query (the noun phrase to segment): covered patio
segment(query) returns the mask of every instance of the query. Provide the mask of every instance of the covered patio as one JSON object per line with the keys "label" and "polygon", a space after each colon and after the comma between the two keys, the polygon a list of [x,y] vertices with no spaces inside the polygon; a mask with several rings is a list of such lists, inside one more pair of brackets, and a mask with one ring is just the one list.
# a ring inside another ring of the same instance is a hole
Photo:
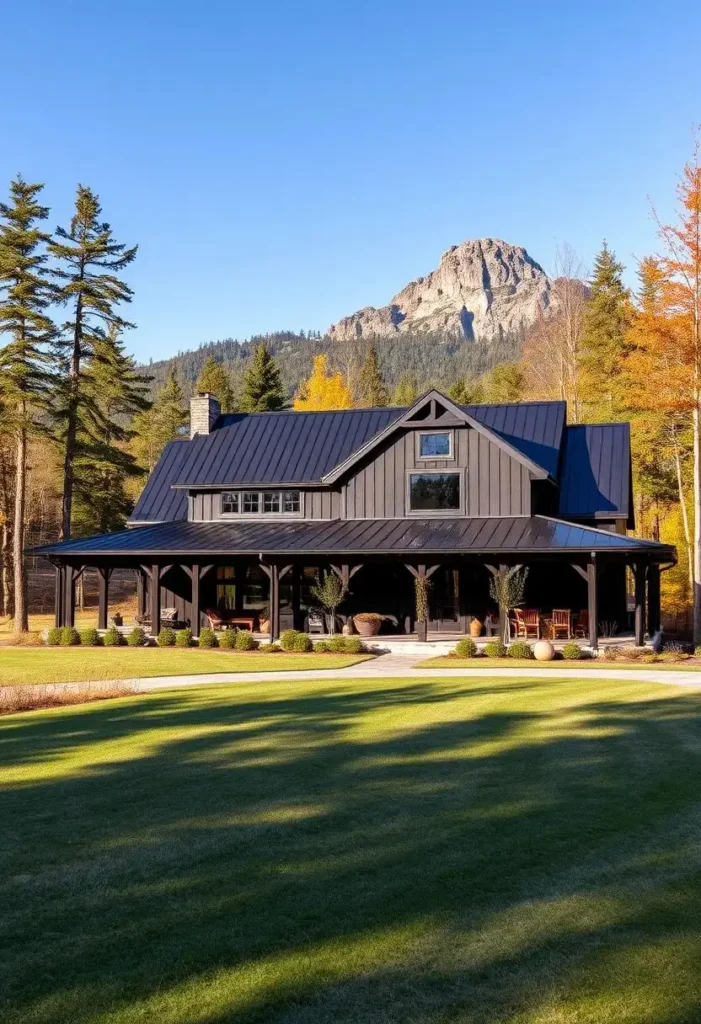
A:
{"label": "covered patio", "polygon": [[[115,568],[130,568],[136,573],[139,614],[154,634],[163,622],[163,608],[197,635],[213,611],[247,621],[244,625],[277,638],[283,628],[310,629],[318,603],[311,589],[325,571],[337,574],[348,594],[338,612],[345,617],[369,611],[383,616],[382,634],[422,641],[467,634],[473,617],[498,626],[499,611],[489,596],[489,578],[502,567],[523,566],[529,569],[524,604],[547,620],[555,610],[569,611],[573,622],[587,622],[583,641],[596,650],[602,633],[627,631],[629,624],[629,592],[633,606],[632,623],[636,644],[660,627],[660,571],[676,561],[673,547],[543,516],[416,520],[340,520],[313,522],[163,523],[34,549],[56,565],[56,625],[72,625],[75,619],[75,582],[88,566],[99,573],[98,629],[107,627],[109,612],[109,580]],[[415,580],[426,579],[430,614],[425,621],[416,621]]]}

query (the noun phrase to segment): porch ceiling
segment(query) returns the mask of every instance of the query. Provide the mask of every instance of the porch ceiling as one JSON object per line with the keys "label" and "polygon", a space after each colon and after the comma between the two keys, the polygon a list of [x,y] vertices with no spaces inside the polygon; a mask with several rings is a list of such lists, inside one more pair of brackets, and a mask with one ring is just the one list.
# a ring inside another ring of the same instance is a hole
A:
{"label": "porch ceiling", "polygon": [[572,555],[593,552],[627,555],[644,555],[657,562],[675,560],[674,547],[542,516],[527,517],[304,521],[300,522],[256,521],[203,523],[182,521],[156,524],[34,548],[31,553],[49,556],[167,556],[288,555],[406,555],[415,559],[419,556],[454,554],[514,555],[560,553]]}

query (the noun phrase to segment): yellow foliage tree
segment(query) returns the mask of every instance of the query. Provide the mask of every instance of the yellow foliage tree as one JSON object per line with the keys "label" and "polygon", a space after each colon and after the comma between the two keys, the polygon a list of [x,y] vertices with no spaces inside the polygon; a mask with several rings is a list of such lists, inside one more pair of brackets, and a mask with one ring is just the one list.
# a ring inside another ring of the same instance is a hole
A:
{"label": "yellow foliage tree", "polygon": [[296,411],[316,411],[348,409],[352,407],[352,395],[340,372],[333,373],[329,370],[327,355],[315,356],[313,371],[309,379],[303,382],[294,398],[293,406]]}

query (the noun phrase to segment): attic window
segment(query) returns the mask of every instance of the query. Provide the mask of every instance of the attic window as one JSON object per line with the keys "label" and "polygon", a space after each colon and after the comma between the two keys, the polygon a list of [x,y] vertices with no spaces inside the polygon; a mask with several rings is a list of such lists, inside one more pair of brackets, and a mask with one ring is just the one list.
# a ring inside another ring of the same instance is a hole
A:
{"label": "attic window", "polygon": [[453,457],[452,452],[452,433],[449,431],[419,433],[419,459],[450,459]]}
{"label": "attic window", "polygon": [[272,516],[299,515],[301,511],[301,495],[299,491],[223,491],[221,495],[221,515],[226,517],[233,516],[248,516],[268,515]]}

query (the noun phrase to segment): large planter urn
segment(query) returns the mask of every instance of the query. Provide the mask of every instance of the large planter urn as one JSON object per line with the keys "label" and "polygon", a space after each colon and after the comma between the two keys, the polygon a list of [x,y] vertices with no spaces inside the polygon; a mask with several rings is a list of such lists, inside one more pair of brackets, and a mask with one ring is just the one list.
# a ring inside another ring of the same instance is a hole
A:
{"label": "large planter urn", "polygon": [[469,626],[470,636],[474,638],[481,636],[483,625],[481,621],[476,618],[474,618],[470,621]]}
{"label": "large planter urn", "polygon": [[382,616],[369,613],[363,613],[353,617],[353,624],[359,635],[363,637],[371,637],[376,636],[379,632],[382,620]]}
{"label": "large planter urn", "polygon": [[533,647],[533,653],[536,660],[541,661],[549,661],[553,659],[555,654],[555,649],[551,642],[547,640],[538,640]]}

